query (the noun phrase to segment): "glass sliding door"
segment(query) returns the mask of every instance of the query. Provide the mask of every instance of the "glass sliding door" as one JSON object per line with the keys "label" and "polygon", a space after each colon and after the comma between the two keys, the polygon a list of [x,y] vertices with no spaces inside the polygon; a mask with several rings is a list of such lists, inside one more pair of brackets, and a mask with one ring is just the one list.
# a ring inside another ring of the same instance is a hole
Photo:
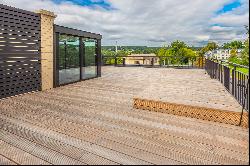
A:
{"label": "glass sliding door", "polygon": [[96,77],[97,75],[97,69],[96,56],[97,58],[96,49],[96,40],[92,39],[84,39],[83,42],[83,52],[84,50],[83,56],[84,54],[83,60],[82,75],[82,79],[86,79]]}
{"label": "glass sliding door", "polygon": [[79,47],[79,37],[70,36],[64,35],[60,35],[59,38],[59,81],[59,85],[65,84],[78,81],[80,80],[80,66]]}

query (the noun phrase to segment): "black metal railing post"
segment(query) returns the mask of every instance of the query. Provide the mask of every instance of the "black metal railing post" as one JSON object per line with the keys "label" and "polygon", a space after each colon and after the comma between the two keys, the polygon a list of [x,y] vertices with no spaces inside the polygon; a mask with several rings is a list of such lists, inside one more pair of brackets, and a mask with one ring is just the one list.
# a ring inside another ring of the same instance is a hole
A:
{"label": "black metal railing post", "polygon": [[123,58],[123,65],[125,68],[126,64],[126,58]]}
{"label": "black metal railing post", "polygon": [[101,56],[102,67],[103,66],[105,65],[104,59],[104,56]]}
{"label": "black metal railing post", "polygon": [[201,67],[204,68],[204,58],[203,60],[204,57],[202,55],[201,59],[202,57],[202,63]]}
{"label": "black metal railing post", "polygon": [[236,65],[234,65],[234,68],[232,70],[232,95],[235,95],[235,80],[236,76],[235,78],[236,70]]}
{"label": "black metal railing post", "polygon": [[215,60],[213,60],[205,59],[205,69],[208,74],[212,79],[216,79],[220,81],[224,86],[234,97],[244,109],[248,111],[249,109],[249,93],[248,89],[249,83],[249,76],[239,71],[237,71],[237,66],[242,67],[249,68],[246,66],[239,65],[233,64],[234,68],[232,70],[232,76],[230,71],[230,67],[224,65],[222,61],[215,62]]}
{"label": "black metal railing post", "polygon": [[223,67],[224,71],[224,85],[229,92],[230,89],[230,69],[226,66]]}
{"label": "black metal railing post", "polygon": [[114,65],[117,66],[117,56],[115,56],[115,61]]}

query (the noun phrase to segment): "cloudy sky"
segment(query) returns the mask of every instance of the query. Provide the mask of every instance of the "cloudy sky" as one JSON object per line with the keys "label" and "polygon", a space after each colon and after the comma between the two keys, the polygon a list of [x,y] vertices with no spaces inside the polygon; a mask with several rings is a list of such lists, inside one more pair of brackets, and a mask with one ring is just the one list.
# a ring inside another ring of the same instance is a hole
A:
{"label": "cloudy sky", "polygon": [[101,34],[103,35],[103,45],[114,45],[116,40],[121,45],[134,45],[161,46],[175,40],[182,40],[186,42],[190,45],[199,46],[203,45],[209,41],[216,41],[222,43],[232,40],[242,40],[246,37],[244,26],[249,24],[249,0],[0,0],[0,3],[28,10],[33,11],[39,9],[45,9],[55,12],[57,16],[55,23],[61,25]]}

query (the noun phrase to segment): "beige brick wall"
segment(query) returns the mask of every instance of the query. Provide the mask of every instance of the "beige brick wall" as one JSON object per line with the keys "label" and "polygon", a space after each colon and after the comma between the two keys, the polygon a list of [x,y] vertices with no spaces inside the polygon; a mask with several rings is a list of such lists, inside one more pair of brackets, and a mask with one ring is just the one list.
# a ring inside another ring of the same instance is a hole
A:
{"label": "beige brick wall", "polygon": [[42,90],[45,90],[53,88],[53,34],[54,34],[53,30],[54,20],[56,17],[56,15],[52,12],[51,12],[44,10],[40,10],[36,12],[41,15],[41,70]]}

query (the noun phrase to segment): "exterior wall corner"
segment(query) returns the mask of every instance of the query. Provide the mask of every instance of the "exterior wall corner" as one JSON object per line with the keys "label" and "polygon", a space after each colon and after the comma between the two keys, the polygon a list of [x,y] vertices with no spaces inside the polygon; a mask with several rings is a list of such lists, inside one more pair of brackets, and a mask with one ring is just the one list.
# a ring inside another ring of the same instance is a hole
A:
{"label": "exterior wall corner", "polygon": [[42,91],[45,90],[52,89],[54,84],[54,64],[53,62],[54,50],[53,46],[54,42],[54,20],[56,17],[56,15],[52,12],[44,10],[40,10],[36,12],[39,14],[40,14],[41,18],[41,77]]}

